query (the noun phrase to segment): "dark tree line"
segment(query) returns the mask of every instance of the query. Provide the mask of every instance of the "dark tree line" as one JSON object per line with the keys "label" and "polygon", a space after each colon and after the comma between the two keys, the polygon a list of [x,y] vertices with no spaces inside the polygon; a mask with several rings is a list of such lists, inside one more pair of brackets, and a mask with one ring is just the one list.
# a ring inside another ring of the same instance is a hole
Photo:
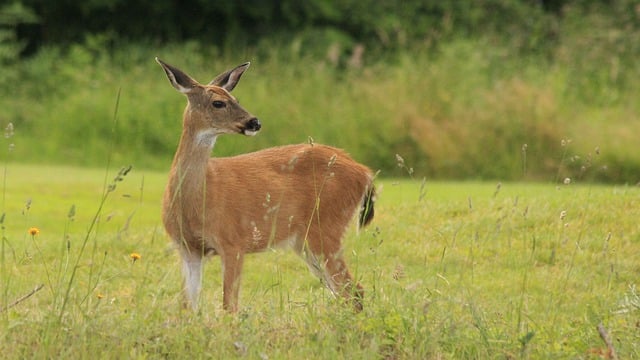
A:
{"label": "dark tree line", "polygon": [[35,52],[43,44],[67,44],[82,41],[87,35],[104,34],[118,40],[167,42],[190,39],[223,46],[231,41],[249,44],[268,38],[279,39],[301,32],[308,32],[314,36],[332,36],[341,40],[362,43],[384,49],[402,46],[415,42],[434,43],[447,36],[498,33],[534,39],[521,42],[523,47],[535,47],[553,36],[553,20],[562,16],[563,9],[569,6],[596,7],[601,9],[616,8],[620,11],[635,12],[636,0],[478,0],[474,1],[444,0],[232,0],[225,1],[202,0],[5,0],[1,6],[0,27],[15,31],[15,37],[23,46],[23,53]]}

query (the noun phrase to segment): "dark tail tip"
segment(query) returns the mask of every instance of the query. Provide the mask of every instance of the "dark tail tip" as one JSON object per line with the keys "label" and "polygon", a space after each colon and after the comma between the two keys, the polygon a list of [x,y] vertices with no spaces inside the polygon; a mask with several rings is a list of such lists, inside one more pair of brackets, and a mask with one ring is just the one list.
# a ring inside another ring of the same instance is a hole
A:
{"label": "dark tail tip", "polygon": [[375,213],[374,208],[375,199],[376,195],[375,188],[372,184],[371,186],[367,191],[362,203],[362,207],[360,212],[359,221],[359,227],[361,228],[369,224],[373,218]]}

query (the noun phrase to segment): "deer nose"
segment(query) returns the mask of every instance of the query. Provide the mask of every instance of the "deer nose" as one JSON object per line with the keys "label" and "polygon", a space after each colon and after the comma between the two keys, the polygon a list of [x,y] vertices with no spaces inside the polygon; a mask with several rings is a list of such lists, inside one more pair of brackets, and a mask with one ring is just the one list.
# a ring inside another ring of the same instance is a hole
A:
{"label": "deer nose", "polygon": [[242,128],[242,133],[245,135],[252,136],[256,134],[260,129],[261,125],[260,121],[256,118],[251,118],[245,125],[243,130]]}
{"label": "deer nose", "polygon": [[246,130],[251,131],[257,132],[258,131],[261,129],[261,125],[260,121],[256,118],[251,118],[246,125]]}

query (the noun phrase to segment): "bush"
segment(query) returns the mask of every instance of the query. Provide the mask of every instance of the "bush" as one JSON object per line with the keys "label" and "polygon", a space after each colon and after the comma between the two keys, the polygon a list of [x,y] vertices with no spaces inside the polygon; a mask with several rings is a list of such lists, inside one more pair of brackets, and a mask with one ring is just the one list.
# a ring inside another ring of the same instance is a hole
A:
{"label": "bush", "polygon": [[[640,33],[631,15],[618,24],[605,13],[595,14],[575,6],[562,9],[563,22],[557,26],[559,33],[549,52],[528,52],[508,41],[496,41],[495,33],[484,36],[455,36],[435,47],[415,44],[380,57],[364,45],[355,43],[342,31],[312,29],[292,35],[290,42],[283,37],[263,38],[255,46],[222,48],[193,41],[156,46],[138,42],[122,42],[108,34],[87,36],[82,44],[46,47],[29,59],[10,65],[5,73],[17,80],[0,83],[0,104],[3,108],[2,125],[12,121],[16,130],[15,159],[32,162],[48,161],[87,165],[101,164],[109,155],[116,161],[149,168],[168,168],[178,140],[185,99],[174,91],[153,59],[157,55],[206,83],[219,72],[249,59],[254,64],[235,93],[245,106],[263,120],[264,128],[258,138],[227,137],[217,143],[215,154],[225,156],[282,144],[315,141],[346,148],[357,159],[381,171],[383,176],[401,176],[407,169],[397,167],[397,153],[417,176],[432,178],[459,178],[560,181],[566,177],[637,184],[640,158],[637,154],[638,112],[638,85],[631,80],[640,75],[636,59],[639,49],[633,43]],[[588,29],[598,29],[592,33],[611,34],[590,46],[582,35]]]}

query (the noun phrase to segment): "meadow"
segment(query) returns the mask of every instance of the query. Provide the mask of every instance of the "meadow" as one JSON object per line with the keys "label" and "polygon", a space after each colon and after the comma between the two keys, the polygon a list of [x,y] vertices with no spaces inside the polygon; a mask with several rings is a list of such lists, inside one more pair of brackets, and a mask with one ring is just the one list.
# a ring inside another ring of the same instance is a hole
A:
{"label": "meadow", "polygon": [[[640,9],[634,1],[498,1],[459,7],[458,2],[405,2],[378,7],[366,2],[312,2],[265,28],[263,11],[226,9],[235,29],[223,35],[207,21],[192,21],[196,37],[170,30],[190,25],[176,20],[173,2],[159,1],[150,8],[169,18],[138,16],[132,3],[121,11],[119,1],[44,3],[34,9],[26,0],[0,7],[0,129],[5,129],[0,148],[0,359],[48,358],[391,359],[640,359],[640,292],[636,289],[640,272],[640,204],[639,99]],[[352,271],[365,288],[364,312],[357,314],[332,296],[293,253],[278,250],[247,256],[238,315],[223,312],[219,258],[208,262],[199,313],[181,309],[181,264],[160,223],[161,200],[169,166],[178,141],[185,99],[169,85],[164,72],[152,59],[157,56],[203,82],[241,62],[253,62],[234,94],[263,124],[259,137],[226,137],[217,141],[215,156],[227,156],[282,144],[313,141],[345,148],[357,160],[379,172],[377,214],[371,226],[358,233],[352,228],[345,241],[346,257]],[[111,26],[120,22],[134,28],[90,29],[84,26],[101,18]],[[212,11],[225,4],[196,2]],[[56,16],[66,6],[78,16]],[[169,35],[149,32],[159,24]],[[241,26],[255,20],[253,31]],[[130,32],[142,29],[142,38]]]}
{"label": "meadow", "polygon": [[366,289],[364,312],[356,313],[332,296],[293,253],[276,250],[247,257],[238,314],[228,315],[221,308],[220,259],[213,258],[206,265],[201,311],[195,314],[180,308],[180,262],[160,224],[160,203],[166,177],[165,171],[129,169],[111,165],[104,169],[23,165],[10,162],[3,165],[2,240],[0,251],[0,352],[3,358],[198,358],[297,359],[302,358],[397,359],[470,359],[613,358],[640,358],[639,336],[640,294],[636,288],[640,269],[637,256],[640,250],[640,188],[632,186],[592,185],[569,179],[563,184],[547,183],[422,181],[408,176],[377,181],[380,194],[373,223],[362,232],[350,231],[345,242],[348,263]]}

